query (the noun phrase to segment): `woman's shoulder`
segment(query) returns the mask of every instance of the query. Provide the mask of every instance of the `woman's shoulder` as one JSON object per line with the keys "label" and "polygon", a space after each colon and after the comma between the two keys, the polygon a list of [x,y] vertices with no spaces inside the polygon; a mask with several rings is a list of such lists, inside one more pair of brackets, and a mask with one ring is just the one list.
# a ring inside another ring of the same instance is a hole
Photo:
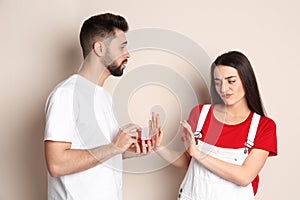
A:
{"label": "woman's shoulder", "polygon": [[261,127],[268,128],[275,128],[276,130],[276,124],[274,120],[269,117],[265,116],[261,116],[259,124]]}
{"label": "woman's shoulder", "polygon": [[274,120],[270,118],[265,116],[261,116],[257,131],[257,135],[256,135],[254,148],[262,149],[268,151],[269,151],[269,156],[273,156],[277,155],[277,131],[276,124]]}
{"label": "woman's shoulder", "polygon": [[200,112],[204,106],[210,106],[211,108],[212,104],[199,104],[197,105],[192,108],[192,112]]}

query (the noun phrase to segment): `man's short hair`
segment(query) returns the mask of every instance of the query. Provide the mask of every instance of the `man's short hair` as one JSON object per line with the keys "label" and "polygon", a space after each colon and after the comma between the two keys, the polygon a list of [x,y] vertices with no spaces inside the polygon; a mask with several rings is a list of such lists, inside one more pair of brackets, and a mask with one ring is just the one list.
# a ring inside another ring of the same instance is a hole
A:
{"label": "man's short hair", "polygon": [[104,40],[104,39],[114,35],[115,33],[115,29],[119,29],[125,32],[129,29],[126,19],[125,18],[119,15],[115,15],[110,13],[106,13],[104,14],[96,15],[89,18],[89,19],[85,20],[81,28],[80,35],[80,43],[81,45],[84,58],[86,57],[93,48],[94,43],[98,40]]}

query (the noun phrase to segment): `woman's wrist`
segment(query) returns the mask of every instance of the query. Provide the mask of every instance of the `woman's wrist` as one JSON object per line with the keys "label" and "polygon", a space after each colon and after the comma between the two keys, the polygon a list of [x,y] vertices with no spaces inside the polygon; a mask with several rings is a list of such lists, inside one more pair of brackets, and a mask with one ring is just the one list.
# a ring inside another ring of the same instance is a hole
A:
{"label": "woman's wrist", "polygon": [[156,147],[152,149],[156,152],[157,152],[162,150],[166,147],[162,145],[158,146],[156,146]]}
{"label": "woman's wrist", "polygon": [[197,158],[201,153],[201,151],[197,148],[196,147],[192,149],[189,151],[190,156],[194,158]]}

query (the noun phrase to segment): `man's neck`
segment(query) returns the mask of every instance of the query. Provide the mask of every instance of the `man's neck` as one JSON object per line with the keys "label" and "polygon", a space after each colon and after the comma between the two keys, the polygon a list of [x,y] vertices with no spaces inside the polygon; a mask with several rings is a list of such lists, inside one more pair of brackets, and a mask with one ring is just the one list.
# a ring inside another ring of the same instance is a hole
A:
{"label": "man's neck", "polygon": [[82,66],[78,74],[82,76],[88,80],[102,87],[105,81],[109,76],[110,74],[106,67],[102,63],[95,59],[87,57],[84,61]]}

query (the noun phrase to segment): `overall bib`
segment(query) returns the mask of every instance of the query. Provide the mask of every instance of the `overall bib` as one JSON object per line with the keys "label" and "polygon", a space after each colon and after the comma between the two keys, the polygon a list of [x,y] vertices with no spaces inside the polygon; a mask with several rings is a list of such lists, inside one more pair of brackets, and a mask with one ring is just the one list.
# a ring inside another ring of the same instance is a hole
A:
{"label": "overall bib", "polygon": [[[187,172],[179,190],[178,199],[183,200],[255,200],[252,185],[251,183],[245,187],[239,186],[216,175],[204,167],[192,158]],[[251,148],[254,144],[253,142],[255,137],[257,128],[260,118],[258,114],[254,113],[251,123],[247,139],[245,143],[245,148],[234,149],[217,147],[203,142],[199,140],[197,146],[198,149],[202,152],[216,158],[233,164],[242,165],[248,155],[248,148]],[[196,132],[200,133],[208,112],[211,105],[204,105],[200,114],[197,127]],[[202,158],[205,159],[205,154]]]}

